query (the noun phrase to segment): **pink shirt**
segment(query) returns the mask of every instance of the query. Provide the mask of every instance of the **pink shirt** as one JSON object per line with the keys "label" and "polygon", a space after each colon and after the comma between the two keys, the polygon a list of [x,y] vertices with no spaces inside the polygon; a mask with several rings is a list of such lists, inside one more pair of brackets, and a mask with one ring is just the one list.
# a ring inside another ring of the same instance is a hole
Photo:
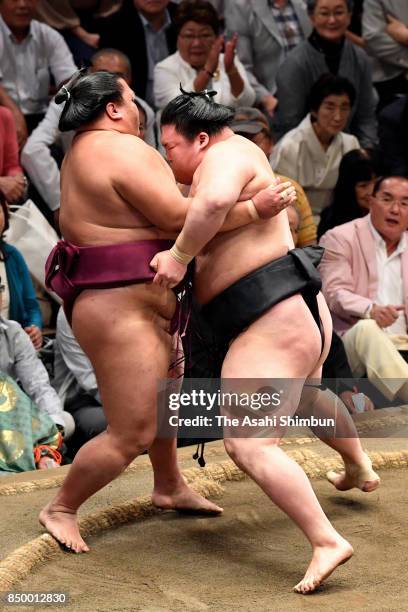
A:
{"label": "pink shirt", "polygon": [[11,176],[19,174],[23,174],[23,170],[19,162],[19,154],[16,130],[12,113],[9,109],[3,106],[0,106],[0,176]]}

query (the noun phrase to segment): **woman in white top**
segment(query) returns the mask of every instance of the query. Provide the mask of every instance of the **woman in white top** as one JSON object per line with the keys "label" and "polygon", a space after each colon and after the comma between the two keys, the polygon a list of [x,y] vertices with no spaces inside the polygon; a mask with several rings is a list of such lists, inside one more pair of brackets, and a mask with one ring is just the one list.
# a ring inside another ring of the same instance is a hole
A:
{"label": "woman in white top", "polygon": [[218,37],[219,19],[216,11],[210,3],[203,0],[197,0],[193,3],[187,0],[180,4],[174,19],[178,29],[177,52],[155,65],[154,76],[154,92],[156,108],[161,109],[180,93],[180,83],[185,91],[199,91],[210,89],[217,91],[214,102],[234,107],[243,106],[252,106],[255,100],[255,93],[248,80],[245,69],[236,56],[235,51],[238,36],[234,35],[227,43],[223,37]]}
{"label": "woman in white top", "polygon": [[312,86],[309,101],[310,112],[297,127],[288,132],[275,146],[271,158],[271,164],[275,172],[293,178],[302,185],[310,202],[313,214],[317,216],[330,203],[333,191],[337,181],[340,162],[344,154],[351,150],[361,148],[356,137],[342,132],[346,125],[355,99],[355,91],[353,85],[345,78],[324,73]]}

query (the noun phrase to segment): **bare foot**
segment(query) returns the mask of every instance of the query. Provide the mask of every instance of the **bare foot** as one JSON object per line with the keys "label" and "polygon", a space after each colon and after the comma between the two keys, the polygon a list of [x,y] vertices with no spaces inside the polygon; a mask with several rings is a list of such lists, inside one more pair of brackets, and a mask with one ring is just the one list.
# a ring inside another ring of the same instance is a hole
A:
{"label": "bare foot", "polygon": [[340,535],[338,541],[330,545],[316,547],[313,552],[312,560],[303,579],[294,588],[295,592],[302,594],[308,594],[312,592],[321,585],[324,580],[340,565],[344,563],[350,559],[354,552],[352,546],[343,538]]}
{"label": "bare foot", "polygon": [[380,478],[376,472],[372,469],[372,464],[370,458],[365,454],[364,461],[360,464],[345,464],[345,470],[338,474],[334,471],[330,471],[326,473],[327,478],[338,490],[343,491],[349,490],[356,487],[365,492],[371,492],[378,488],[380,482]]}
{"label": "bare foot", "polygon": [[62,545],[76,553],[87,552],[90,550],[82,538],[80,534],[75,513],[64,510],[57,509],[52,507],[52,503],[50,503],[40,512],[39,519],[40,524]]}
{"label": "bare foot", "polygon": [[183,513],[191,514],[214,515],[218,515],[222,513],[224,509],[197,493],[185,483],[182,483],[170,493],[163,493],[157,490],[153,490],[152,499],[153,505],[161,509],[169,510],[171,509]]}

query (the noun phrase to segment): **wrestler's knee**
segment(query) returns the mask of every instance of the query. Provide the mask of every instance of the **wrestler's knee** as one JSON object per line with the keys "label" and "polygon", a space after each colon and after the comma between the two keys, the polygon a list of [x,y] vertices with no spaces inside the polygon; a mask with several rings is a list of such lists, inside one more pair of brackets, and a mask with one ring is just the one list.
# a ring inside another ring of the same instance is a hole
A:
{"label": "wrestler's knee", "polygon": [[231,459],[240,467],[244,467],[252,458],[270,448],[279,446],[281,440],[280,436],[275,438],[224,438],[224,444],[226,451]]}
{"label": "wrestler's knee", "polygon": [[114,432],[110,432],[114,440],[115,445],[118,447],[125,460],[129,463],[135,459],[135,458],[149,449],[153,443],[156,433],[155,428],[149,427],[143,430],[139,430],[124,432],[117,434]]}

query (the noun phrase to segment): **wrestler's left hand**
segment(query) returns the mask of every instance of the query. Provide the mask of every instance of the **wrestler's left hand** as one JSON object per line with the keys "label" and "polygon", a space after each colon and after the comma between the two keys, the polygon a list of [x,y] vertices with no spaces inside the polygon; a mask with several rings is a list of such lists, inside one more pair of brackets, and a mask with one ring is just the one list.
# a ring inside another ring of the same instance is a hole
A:
{"label": "wrestler's left hand", "polygon": [[157,272],[152,282],[161,286],[170,289],[178,285],[184,277],[187,271],[187,266],[176,261],[168,250],[156,254],[150,263],[150,266]]}
{"label": "wrestler's left hand", "polygon": [[24,328],[25,331],[29,336],[33,344],[35,349],[38,350],[41,348],[42,344],[42,331],[37,326],[33,325]]}

